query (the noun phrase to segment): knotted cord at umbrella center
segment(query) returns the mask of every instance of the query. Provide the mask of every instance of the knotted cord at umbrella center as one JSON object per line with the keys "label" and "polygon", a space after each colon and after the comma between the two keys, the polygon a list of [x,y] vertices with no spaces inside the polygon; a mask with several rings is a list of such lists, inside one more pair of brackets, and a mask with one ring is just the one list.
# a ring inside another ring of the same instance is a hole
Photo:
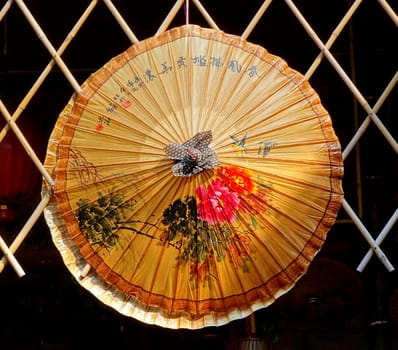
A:
{"label": "knotted cord at umbrella center", "polygon": [[204,170],[213,168],[219,164],[216,154],[209,146],[209,145],[212,140],[212,131],[199,132],[192,138],[182,144],[175,143],[171,143],[165,148],[165,152],[168,158],[174,160],[175,164],[173,165],[172,170],[174,176],[183,176],[185,177],[194,175]]}

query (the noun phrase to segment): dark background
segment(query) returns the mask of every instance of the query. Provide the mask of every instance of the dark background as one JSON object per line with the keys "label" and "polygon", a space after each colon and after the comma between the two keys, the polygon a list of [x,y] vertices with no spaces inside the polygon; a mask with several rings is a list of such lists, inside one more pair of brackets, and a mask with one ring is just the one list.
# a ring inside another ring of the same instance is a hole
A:
{"label": "dark background", "polygon": [[[143,348],[197,349],[202,348],[233,349],[240,338],[246,334],[247,324],[246,320],[237,320],[225,326],[194,331],[181,330],[177,331],[146,325],[117,313],[98,301],[75,281],[62,262],[42,217],[35,225],[16,255],[28,275],[19,279],[8,265],[0,275],[0,349],[77,349],[82,346],[112,345],[112,349]],[[368,248],[367,243],[342,209],[337,222],[330,232],[327,241],[307,274],[294,289],[267,309],[256,312],[258,334],[273,342],[273,349],[397,349],[395,338],[398,304],[396,272],[388,272],[375,257],[362,274],[355,270]],[[330,50],[372,107],[397,70],[397,28],[376,1],[365,0]],[[372,234],[378,235],[398,205],[398,156],[372,123],[353,152],[345,160],[344,195]],[[12,114],[51,58],[17,6],[14,4],[0,23],[0,98]],[[62,56],[80,85],[92,73],[131,44],[105,5],[100,2]],[[304,74],[320,52],[283,1],[274,1],[248,39],[286,60],[290,66]],[[17,122],[43,161],[49,135],[59,114],[73,93],[73,89],[56,65],[23,112]],[[324,59],[310,80],[332,118],[336,132],[344,149],[358,127],[366,117],[366,112],[357,104],[352,94],[328,62]],[[46,0],[25,0],[26,4],[37,20],[53,45],[57,49],[89,2],[81,0],[56,1]],[[15,168],[6,178],[0,158],[0,170],[4,181],[21,182],[22,191],[15,196],[16,220],[0,223],[0,234],[10,244],[40,199],[40,173],[30,167]],[[139,40],[153,36],[175,1],[116,1],[112,3],[117,7]],[[201,2],[222,31],[241,35],[262,2],[255,0],[240,2],[222,0]],[[349,0],[300,0],[294,1],[322,40],[326,41],[351,4]],[[396,140],[398,132],[398,93],[395,87],[377,114]],[[398,228],[395,224],[382,247],[394,265],[398,267]],[[209,26],[192,3],[189,22],[205,26]],[[186,23],[182,9],[170,27]],[[397,13],[397,3],[389,2]],[[6,140],[13,143],[11,133]],[[7,3],[1,0],[0,9]],[[6,122],[0,119],[0,127]]]}

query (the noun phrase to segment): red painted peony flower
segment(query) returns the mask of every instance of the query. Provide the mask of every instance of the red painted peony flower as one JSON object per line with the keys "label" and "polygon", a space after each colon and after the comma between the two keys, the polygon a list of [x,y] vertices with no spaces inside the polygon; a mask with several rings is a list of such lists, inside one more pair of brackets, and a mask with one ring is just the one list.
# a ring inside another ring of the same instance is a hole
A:
{"label": "red painted peony flower", "polygon": [[255,185],[250,176],[249,171],[236,167],[220,167],[217,174],[219,178],[221,178],[227,188],[234,192],[235,192],[239,195],[246,193],[251,193],[253,190]]}
{"label": "red painted peony flower", "polygon": [[220,179],[216,179],[206,188],[201,186],[196,189],[196,193],[198,200],[198,218],[211,224],[227,222],[233,222],[235,219],[235,211],[239,204],[238,194],[229,190]]}

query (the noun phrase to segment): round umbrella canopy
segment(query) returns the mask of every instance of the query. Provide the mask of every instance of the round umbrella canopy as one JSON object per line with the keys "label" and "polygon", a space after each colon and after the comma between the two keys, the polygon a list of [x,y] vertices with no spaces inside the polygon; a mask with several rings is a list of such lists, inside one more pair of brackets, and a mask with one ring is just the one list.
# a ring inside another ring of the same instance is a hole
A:
{"label": "round umbrella canopy", "polygon": [[[331,119],[315,92],[299,73],[293,70],[281,59],[239,37],[187,24],[140,42],[114,58],[85,82],[80,93],[73,96],[59,117],[49,142],[45,165],[55,179],[54,194],[44,213],[54,241],[71,273],[89,290],[106,304],[125,314],[147,323],[173,328],[198,328],[223,324],[247,316],[256,310],[267,306],[290,289],[305,272],[324,241],[328,231],[334,222],[342,200],[341,180],[343,168],[340,145],[332,127]],[[81,275],[88,265],[91,271]]]}

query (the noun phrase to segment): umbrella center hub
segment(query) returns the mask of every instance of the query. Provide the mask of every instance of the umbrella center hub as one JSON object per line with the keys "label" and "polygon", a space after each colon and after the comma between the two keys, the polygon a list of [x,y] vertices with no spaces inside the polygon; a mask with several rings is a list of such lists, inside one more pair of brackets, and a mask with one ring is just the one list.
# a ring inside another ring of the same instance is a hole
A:
{"label": "umbrella center hub", "polygon": [[188,177],[197,174],[202,171],[216,167],[219,163],[216,154],[209,146],[212,140],[212,131],[198,132],[196,135],[187,141],[181,144],[174,142],[165,147],[165,152],[168,158],[174,161],[174,165],[172,167],[173,176],[179,176]]}

